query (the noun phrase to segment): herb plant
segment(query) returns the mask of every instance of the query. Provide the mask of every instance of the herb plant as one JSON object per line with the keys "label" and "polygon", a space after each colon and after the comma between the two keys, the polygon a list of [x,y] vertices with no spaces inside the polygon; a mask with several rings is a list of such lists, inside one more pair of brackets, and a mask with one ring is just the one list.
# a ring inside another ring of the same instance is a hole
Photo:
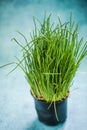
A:
{"label": "herb plant", "polygon": [[[75,25],[73,21],[72,20],[72,15],[70,18],[69,22],[62,23],[59,17],[58,20],[58,24],[51,23],[51,15],[47,16],[49,17],[44,17],[44,19],[42,23],[34,17],[34,27],[35,27],[32,35],[29,36],[31,36],[31,40],[29,43],[23,34],[19,32],[22,35],[26,42],[26,45],[24,46],[18,42],[14,37],[14,39],[18,45],[22,48],[22,58],[21,60],[17,58],[17,66],[13,69],[15,70],[18,66],[22,69],[25,74],[25,76],[30,86],[30,89],[33,96],[38,99],[47,101],[48,102],[53,102],[57,101],[62,100],[68,96],[73,79],[80,64],[82,60],[87,54],[87,42],[83,43],[83,39],[82,37],[79,41],[78,34],[78,25]],[[36,20],[39,22],[40,26],[39,28],[37,27]]]}

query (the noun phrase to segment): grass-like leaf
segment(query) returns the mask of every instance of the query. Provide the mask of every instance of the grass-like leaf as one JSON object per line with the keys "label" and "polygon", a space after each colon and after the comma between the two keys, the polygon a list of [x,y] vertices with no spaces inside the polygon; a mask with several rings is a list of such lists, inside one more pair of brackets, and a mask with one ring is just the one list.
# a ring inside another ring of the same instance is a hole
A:
{"label": "grass-like leaf", "polygon": [[[78,68],[80,64],[83,59],[87,54],[87,42],[83,43],[83,39],[82,37],[79,41],[78,38],[78,25],[75,25],[75,23],[72,19],[72,15],[69,21],[62,24],[62,23],[59,17],[58,18],[58,22],[57,24],[51,23],[51,14],[47,17],[45,16],[42,23],[37,19],[38,18],[33,17],[35,29],[31,35],[31,40],[29,43],[26,38],[22,33],[18,32],[24,38],[26,42],[26,46],[21,45],[14,37],[14,41],[21,47],[22,51],[22,61],[18,58],[16,58],[18,62],[16,64],[17,66],[12,70],[14,70],[19,66],[23,71],[27,80],[30,85],[31,91],[34,97],[44,100],[48,102],[53,102],[61,100],[65,98],[66,98],[69,93],[72,82]],[[37,27],[36,21],[40,23],[40,28]],[[6,66],[10,64],[5,65]]]}

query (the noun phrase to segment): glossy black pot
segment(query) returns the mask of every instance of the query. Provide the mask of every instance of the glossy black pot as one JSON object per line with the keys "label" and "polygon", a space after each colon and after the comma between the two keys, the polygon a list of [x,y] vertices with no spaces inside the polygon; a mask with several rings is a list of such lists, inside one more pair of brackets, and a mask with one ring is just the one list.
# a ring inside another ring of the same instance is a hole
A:
{"label": "glossy black pot", "polygon": [[58,117],[58,121],[55,114],[55,111],[54,104],[53,102],[49,108],[50,103],[40,100],[34,98],[35,104],[35,106],[39,120],[45,124],[48,125],[57,125],[58,123],[62,123],[66,120],[67,114],[67,98],[61,101],[55,102],[56,110]]}

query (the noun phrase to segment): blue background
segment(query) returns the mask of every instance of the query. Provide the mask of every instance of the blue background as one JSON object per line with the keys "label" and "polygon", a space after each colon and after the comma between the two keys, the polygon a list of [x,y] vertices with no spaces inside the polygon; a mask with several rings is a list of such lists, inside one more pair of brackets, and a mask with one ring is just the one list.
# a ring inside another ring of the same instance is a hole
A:
{"label": "blue background", "polygon": [[[68,114],[66,122],[63,124],[58,125],[53,127],[47,126],[46,126],[38,121],[36,111],[35,111],[33,99],[30,93],[30,89],[28,84],[23,74],[20,69],[18,69],[8,76],[6,75],[13,67],[14,66],[10,66],[3,69],[0,69],[0,130],[86,130],[87,128],[87,56],[82,62],[73,82],[68,100]],[[21,44],[25,45],[25,43],[23,39],[16,31],[20,31],[21,32],[26,36],[29,41],[30,38],[29,33],[32,32],[33,28],[33,19],[32,21],[33,16],[37,16],[41,21],[46,10],[47,14],[52,13],[52,21],[57,21],[57,16],[60,16],[62,22],[68,20],[70,16],[71,11],[73,15],[73,19],[79,24],[79,38],[84,37],[84,41],[87,40],[87,1],[85,0],[0,0],[0,66],[7,63],[15,60],[15,56],[20,56],[21,49],[12,41],[11,42],[11,38],[16,37]]]}

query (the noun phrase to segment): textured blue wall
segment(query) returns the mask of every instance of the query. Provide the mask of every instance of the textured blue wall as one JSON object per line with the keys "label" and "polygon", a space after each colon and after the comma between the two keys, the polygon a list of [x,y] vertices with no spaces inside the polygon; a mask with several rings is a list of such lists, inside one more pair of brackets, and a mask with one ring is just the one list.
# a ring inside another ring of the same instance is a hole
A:
{"label": "textured blue wall", "polygon": [[[18,69],[13,73],[11,75],[7,76],[6,75],[12,67],[12,66],[5,68],[0,70],[0,130],[86,130],[87,128],[87,56],[82,62],[82,63],[79,69],[72,85],[71,92],[68,101],[68,116],[66,122],[57,126],[53,127],[49,127],[44,125],[38,121],[36,111],[35,111],[33,99],[30,94],[29,89],[30,91],[29,86],[26,81],[22,72]],[[21,36],[20,36],[15,32],[17,31],[21,31],[28,38],[26,39],[30,39],[29,34],[32,31],[33,27],[33,19],[32,21],[33,16],[35,16],[42,20],[44,12],[46,10],[47,14],[52,13],[52,21],[57,20],[57,16],[61,16],[60,17],[63,22],[69,19],[70,13],[71,11],[73,15],[73,19],[79,24],[79,38],[84,35],[84,40],[87,40],[87,4],[86,0],[0,0],[0,65],[10,62],[15,60],[14,56],[20,56],[20,52],[19,54],[20,49],[12,40],[11,42],[11,38],[15,37],[22,43],[20,44],[25,44],[24,41]]]}

